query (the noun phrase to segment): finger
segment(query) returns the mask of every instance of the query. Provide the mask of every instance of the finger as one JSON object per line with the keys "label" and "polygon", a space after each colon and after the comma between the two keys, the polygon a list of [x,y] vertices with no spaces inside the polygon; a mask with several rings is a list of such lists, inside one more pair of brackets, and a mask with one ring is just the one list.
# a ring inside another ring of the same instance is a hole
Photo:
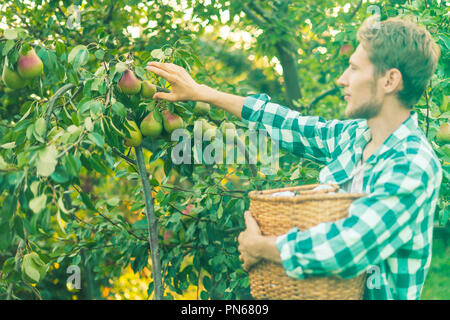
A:
{"label": "finger", "polygon": [[256,221],[251,214],[250,211],[245,211],[244,216],[245,222],[248,230],[250,228],[255,228],[255,227],[259,229],[259,227]]}
{"label": "finger", "polygon": [[152,61],[148,63],[147,62],[147,66],[153,66],[163,70],[168,71],[166,65],[166,63],[156,62],[158,61]]}
{"label": "finger", "polygon": [[170,83],[174,83],[175,81],[175,76],[166,71],[161,68],[153,66],[147,66],[146,69],[147,70],[154,73],[159,76],[163,77],[165,79]]}
{"label": "finger", "polygon": [[182,67],[172,63],[166,63],[165,66],[167,68],[170,70],[175,71],[181,71],[185,69],[183,68]]}
{"label": "finger", "polygon": [[152,98],[155,100],[161,100],[172,101],[177,101],[176,97],[171,93],[157,92],[157,94],[156,92]]}
{"label": "finger", "polygon": [[154,61],[147,63],[147,66],[153,66],[163,70],[170,73],[170,72],[174,72],[182,70],[183,68],[179,66],[172,63],[163,63]]}

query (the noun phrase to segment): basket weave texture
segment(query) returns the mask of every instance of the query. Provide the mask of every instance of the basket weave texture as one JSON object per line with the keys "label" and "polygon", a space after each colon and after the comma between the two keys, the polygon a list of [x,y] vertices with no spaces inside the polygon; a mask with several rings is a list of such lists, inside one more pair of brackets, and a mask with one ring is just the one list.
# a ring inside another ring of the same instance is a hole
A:
{"label": "basket weave texture", "polygon": [[[339,187],[335,185],[329,185],[333,189],[321,190],[312,190],[320,184],[308,185],[260,191],[253,191],[249,193],[250,201],[250,212],[260,226],[263,235],[276,236],[284,234],[294,227],[298,227],[301,232],[321,223],[335,221],[348,216],[348,209],[353,201],[365,195],[363,194],[337,193]],[[251,295],[256,299],[295,300],[355,300],[362,299],[366,275],[362,274],[352,279],[343,279],[337,276],[317,277],[309,277],[305,279],[295,279],[287,276],[283,265],[264,260],[250,269],[249,274]],[[296,196],[273,196],[271,195],[283,191],[295,192]]]}

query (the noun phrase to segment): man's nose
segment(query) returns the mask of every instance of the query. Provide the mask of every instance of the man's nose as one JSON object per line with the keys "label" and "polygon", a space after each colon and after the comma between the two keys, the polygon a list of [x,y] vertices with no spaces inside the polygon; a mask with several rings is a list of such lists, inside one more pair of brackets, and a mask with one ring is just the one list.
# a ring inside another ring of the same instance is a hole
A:
{"label": "man's nose", "polygon": [[337,79],[336,83],[338,86],[342,86],[344,87],[348,85],[346,74],[348,69],[346,69],[342,75]]}

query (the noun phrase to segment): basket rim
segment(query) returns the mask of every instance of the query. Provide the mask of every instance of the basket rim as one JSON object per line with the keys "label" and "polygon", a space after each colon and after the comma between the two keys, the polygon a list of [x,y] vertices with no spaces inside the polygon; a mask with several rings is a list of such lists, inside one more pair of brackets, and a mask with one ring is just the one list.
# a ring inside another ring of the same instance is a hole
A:
{"label": "basket rim", "polygon": [[[341,200],[348,199],[357,199],[368,195],[364,193],[329,193],[339,190],[339,186],[335,184],[325,183],[327,184],[312,184],[297,186],[280,188],[264,190],[254,190],[248,193],[250,199],[253,200],[269,202],[279,202],[296,203],[309,200],[328,200],[337,199]],[[314,193],[305,194],[301,194],[293,196],[280,196],[274,197],[269,195],[277,192],[286,191],[292,191],[303,190],[309,192],[314,188],[321,185],[327,185],[332,187],[332,189],[314,191]]]}

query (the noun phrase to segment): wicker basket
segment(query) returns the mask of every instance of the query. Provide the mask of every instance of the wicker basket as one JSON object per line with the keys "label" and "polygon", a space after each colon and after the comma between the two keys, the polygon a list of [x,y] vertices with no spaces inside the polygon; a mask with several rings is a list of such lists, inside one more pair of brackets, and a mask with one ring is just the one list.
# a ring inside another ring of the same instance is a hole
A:
{"label": "wicker basket", "polygon": [[[260,191],[253,191],[249,193],[250,200],[250,212],[260,226],[263,235],[274,236],[284,234],[292,228],[296,226],[302,231],[324,222],[335,221],[348,216],[348,208],[354,200],[365,195],[362,194],[334,193],[340,188],[336,185],[329,185],[333,189],[321,190],[312,190],[320,184],[301,186]],[[322,277],[312,277],[302,280],[292,278],[287,276],[282,265],[264,260],[250,269],[249,274],[251,293],[255,299],[300,300],[357,300],[362,298],[366,275],[362,274],[352,279],[343,279],[336,276]],[[296,196],[272,196],[270,195],[282,191],[293,191]]]}

